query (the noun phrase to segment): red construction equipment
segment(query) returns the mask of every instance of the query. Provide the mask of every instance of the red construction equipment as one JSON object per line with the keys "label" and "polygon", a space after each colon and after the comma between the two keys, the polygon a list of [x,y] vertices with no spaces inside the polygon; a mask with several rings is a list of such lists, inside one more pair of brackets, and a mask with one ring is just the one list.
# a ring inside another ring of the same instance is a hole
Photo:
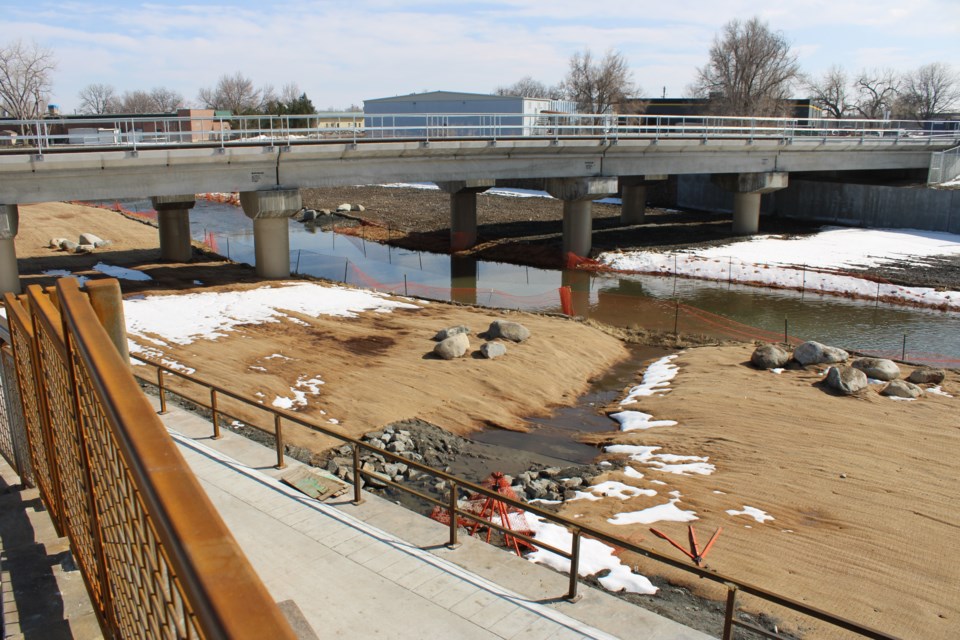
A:
{"label": "red construction equipment", "polygon": [[650,531],[660,538],[664,539],[693,560],[696,565],[700,566],[708,552],[715,542],[722,531],[722,527],[718,528],[708,542],[702,551],[700,551],[695,531],[693,525],[688,526],[689,541],[691,549],[689,551],[664,533],[654,528],[650,528]]}
{"label": "red construction equipment", "polygon": [[[524,511],[514,506],[508,506],[505,502],[483,494],[476,493],[458,507],[459,511],[471,514],[511,531],[529,536],[533,536],[533,531],[527,522]],[[509,481],[502,472],[494,472],[483,482],[482,486],[512,500],[520,499],[510,486]],[[472,518],[458,517],[458,524],[467,529],[470,535],[475,535],[482,527],[487,529],[486,542],[490,542],[494,528]],[[522,556],[522,550],[535,550],[534,546],[521,539],[504,532],[503,537],[505,546],[514,550],[518,556]],[[450,521],[450,513],[446,507],[435,506],[430,517],[447,525]]]}

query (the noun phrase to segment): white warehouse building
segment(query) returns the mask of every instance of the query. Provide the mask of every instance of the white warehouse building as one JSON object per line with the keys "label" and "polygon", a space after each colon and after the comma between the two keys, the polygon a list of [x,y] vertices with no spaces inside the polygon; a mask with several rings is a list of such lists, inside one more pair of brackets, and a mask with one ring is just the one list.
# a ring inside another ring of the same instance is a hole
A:
{"label": "white warehouse building", "polygon": [[551,115],[576,113],[575,103],[561,100],[442,91],[433,91],[364,101],[364,121],[366,137],[424,137],[518,136],[549,135],[553,130],[557,121]]}

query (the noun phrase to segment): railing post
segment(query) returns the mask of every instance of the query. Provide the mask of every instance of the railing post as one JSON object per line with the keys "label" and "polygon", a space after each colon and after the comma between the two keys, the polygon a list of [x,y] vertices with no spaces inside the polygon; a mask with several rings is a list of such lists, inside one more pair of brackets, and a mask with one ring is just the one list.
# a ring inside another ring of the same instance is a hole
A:
{"label": "railing post", "polygon": [[458,484],[454,481],[450,481],[450,490],[448,514],[450,519],[448,549],[455,549],[459,547],[458,536],[458,513],[457,509],[458,505]]}
{"label": "railing post", "polygon": [[360,458],[359,445],[354,443],[353,448],[353,472],[354,494],[353,504],[358,505],[362,503],[360,468]]}
{"label": "railing post", "polygon": [[580,551],[581,532],[579,528],[572,529],[572,540],[569,579],[569,588],[565,599],[570,602],[576,602],[582,598],[578,593]]}
{"label": "railing post", "polygon": [[736,608],[737,586],[731,583],[726,583],[728,590],[725,613],[722,640],[733,640],[734,634],[733,624]]}
{"label": "railing post", "polygon": [[211,413],[211,417],[213,425],[213,439],[216,440],[221,438],[219,421],[219,415],[217,401],[217,394],[216,389],[211,388],[210,393]]}
{"label": "railing post", "polygon": [[277,413],[274,414],[275,438],[276,442],[277,460],[276,469],[282,469],[286,466],[284,458],[284,447],[282,434],[281,415]]}
{"label": "railing post", "polygon": [[166,403],[165,388],[163,378],[163,370],[158,367],[157,370],[157,382],[160,404],[160,408],[159,415],[164,415],[168,413]]}

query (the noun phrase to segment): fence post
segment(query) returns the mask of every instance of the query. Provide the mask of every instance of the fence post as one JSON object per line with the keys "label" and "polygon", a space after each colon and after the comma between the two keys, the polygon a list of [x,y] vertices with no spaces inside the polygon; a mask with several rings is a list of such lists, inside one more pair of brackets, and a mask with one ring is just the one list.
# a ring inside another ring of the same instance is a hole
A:
{"label": "fence post", "polygon": [[284,447],[282,434],[281,415],[275,412],[274,417],[275,435],[277,458],[277,462],[276,469],[284,469],[286,465],[284,459]]}
{"label": "fence post", "polygon": [[217,394],[216,389],[211,388],[210,392],[211,412],[211,417],[213,425],[213,439],[216,440],[221,438],[219,421],[219,416],[217,400]]}
{"label": "fence post", "polygon": [[360,460],[359,445],[355,443],[353,446],[353,471],[354,497],[353,504],[358,505],[362,503],[361,489],[360,464]]}
{"label": "fence post", "polygon": [[450,549],[455,549],[459,547],[458,536],[458,522],[457,518],[458,514],[457,510],[458,504],[458,484],[454,481],[450,481],[450,491],[448,512],[450,520],[449,531],[449,539],[447,547]]}
{"label": "fence post", "polygon": [[728,590],[725,613],[722,640],[733,640],[734,635],[733,624],[736,609],[737,586],[727,582]]}
{"label": "fence post", "polygon": [[163,376],[163,370],[158,367],[157,370],[158,394],[159,392],[160,408],[159,415],[163,415],[167,414],[165,391]]}
{"label": "fence post", "polygon": [[569,588],[565,599],[570,602],[574,603],[580,600],[581,596],[577,594],[578,587],[579,571],[580,549],[581,532],[579,528],[574,528],[572,532],[572,541],[570,565],[569,580]]}

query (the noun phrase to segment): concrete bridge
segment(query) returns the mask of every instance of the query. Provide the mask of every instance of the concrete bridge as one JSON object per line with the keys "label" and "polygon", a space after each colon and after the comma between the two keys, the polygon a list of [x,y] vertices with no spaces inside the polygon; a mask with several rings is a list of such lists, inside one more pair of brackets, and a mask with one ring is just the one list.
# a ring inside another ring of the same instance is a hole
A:
{"label": "concrete bridge", "polygon": [[[433,113],[419,126],[410,126],[411,114],[405,114],[403,126],[337,128],[334,133],[312,127],[310,116],[234,118],[232,130],[221,119],[205,124],[174,118],[91,120],[109,136],[98,135],[94,144],[76,144],[63,125],[48,120],[19,122],[21,145],[0,150],[0,291],[20,291],[13,240],[18,230],[18,204],[50,201],[152,197],[158,215],[161,258],[182,262],[190,259],[189,211],[198,192],[239,192],[245,214],[253,219],[257,273],[264,277],[289,277],[287,219],[301,208],[300,188],[404,182],[434,182],[450,195],[451,247],[455,252],[475,245],[477,234],[476,195],[503,179],[546,178],[547,192],[564,202],[563,251],[586,256],[591,248],[591,201],[622,191],[624,225],[643,222],[647,186],[672,174],[710,174],[716,184],[735,193],[733,228],[738,234],[758,231],[760,194],[787,187],[790,172],[900,170],[928,170],[932,154],[960,144],[960,131],[876,121],[799,121],[795,119],[558,115],[536,116],[538,127],[524,127],[526,135],[516,136],[517,125],[502,125],[485,113],[483,126],[473,125],[468,114],[443,115],[444,127],[426,126],[438,117]],[[141,131],[155,131],[148,140]]]}

